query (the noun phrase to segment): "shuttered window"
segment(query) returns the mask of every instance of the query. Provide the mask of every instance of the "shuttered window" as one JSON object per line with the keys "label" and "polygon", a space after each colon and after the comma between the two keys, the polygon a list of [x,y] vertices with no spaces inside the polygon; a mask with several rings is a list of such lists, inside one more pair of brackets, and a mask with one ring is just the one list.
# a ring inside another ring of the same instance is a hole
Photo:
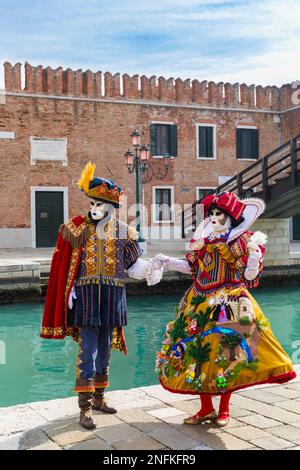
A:
{"label": "shuttered window", "polygon": [[164,156],[177,157],[177,126],[168,124],[151,124],[150,129],[151,155],[154,156]]}
{"label": "shuttered window", "polygon": [[259,159],[259,133],[258,129],[237,128],[236,133],[236,149],[237,159]]}
{"label": "shuttered window", "polygon": [[198,189],[197,200],[201,201],[208,195],[214,193],[214,188],[196,188]]}
{"label": "shuttered window", "polygon": [[214,158],[215,156],[214,141],[214,126],[198,126],[198,158]]}
{"label": "shuttered window", "polygon": [[156,222],[161,221],[167,222],[168,221],[172,221],[172,217],[171,208],[172,202],[171,189],[169,188],[155,188],[155,220]]}

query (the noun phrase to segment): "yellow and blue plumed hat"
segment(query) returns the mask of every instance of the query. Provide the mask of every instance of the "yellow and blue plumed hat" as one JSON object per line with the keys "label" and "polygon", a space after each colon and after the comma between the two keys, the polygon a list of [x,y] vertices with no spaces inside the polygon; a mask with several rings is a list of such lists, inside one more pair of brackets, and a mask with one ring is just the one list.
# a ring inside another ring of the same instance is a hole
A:
{"label": "yellow and blue plumed hat", "polygon": [[87,164],[82,172],[81,177],[77,184],[80,189],[84,192],[86,196],[106,202],[111,204],[116,207],[119,207],[121,204],[121,198],[124,194],[124,193],[121,187],[111,180],[103,178],[99,178],[94,176],[96,165],[90,162]]}

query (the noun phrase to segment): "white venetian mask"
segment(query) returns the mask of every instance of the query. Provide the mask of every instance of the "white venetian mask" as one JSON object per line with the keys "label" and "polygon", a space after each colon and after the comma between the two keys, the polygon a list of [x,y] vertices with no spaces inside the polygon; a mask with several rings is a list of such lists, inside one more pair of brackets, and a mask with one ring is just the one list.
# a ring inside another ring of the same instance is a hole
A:
{"label": "white venetian mask", "polygon": [[228,231],[231,226],[231,220],[230,216],[218,208],[214,208],[209,210],[208,213],[209,218],[211,223],[213,227],[214,232],[224,232]]}
{"label": "white venetian mask", "polygon": [[108,210],[107,208],[107,204],[101,201],[94,199],[90,198],[90,211],[92,219],[96,221],[99,221],[104,218],[105,214],[107,214]]}

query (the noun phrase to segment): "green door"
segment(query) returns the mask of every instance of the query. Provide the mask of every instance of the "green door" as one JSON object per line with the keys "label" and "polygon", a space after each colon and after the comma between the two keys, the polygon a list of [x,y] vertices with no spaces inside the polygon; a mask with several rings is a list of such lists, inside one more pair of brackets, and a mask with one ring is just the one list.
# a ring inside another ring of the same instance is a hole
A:
{"label": "green door", "polygon": [[56,243],[58,228],[64,222],[63,211],[63,192],[59,191],[38,191],[35,193],[36,211],[36,247],[54,247]]}
{"label": "green door", "polygon": [[300,241],[300,213],[293,217],[293,237],[292,235],[293,240],[298,241]]}

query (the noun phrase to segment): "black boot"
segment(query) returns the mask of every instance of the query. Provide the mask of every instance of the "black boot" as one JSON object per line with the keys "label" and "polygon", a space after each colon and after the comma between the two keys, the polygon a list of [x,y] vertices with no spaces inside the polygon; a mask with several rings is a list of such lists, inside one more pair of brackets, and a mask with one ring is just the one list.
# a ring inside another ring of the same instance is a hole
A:
{"label": "black boot", "polygon": [[91,430],[96,428],[96,423],[92,416],[92,393],[90,392],[79,392],[78,397],[78,402],[80,410],[81,410],[80,415],[79,421],[82,427],[86,429]]}
{"label": "black boot", "polygon": [[104,388],[96,388],[94,393],[92,395],[92,409],[97,410],[99,410],[105,413],[113,414],[118,413],[116,409],[107,405],[104,398]]}

